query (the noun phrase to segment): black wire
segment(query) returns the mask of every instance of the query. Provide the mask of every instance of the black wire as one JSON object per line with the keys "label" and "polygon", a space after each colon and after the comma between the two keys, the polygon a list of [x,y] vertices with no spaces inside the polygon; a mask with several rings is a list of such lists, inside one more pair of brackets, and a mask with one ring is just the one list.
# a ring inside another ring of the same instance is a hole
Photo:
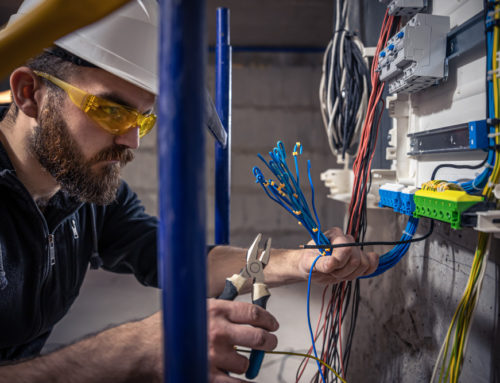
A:
{"label": "black wire", "polygon": [[487,154],[485,159],[480,163],[476,165],[466,165],[446,164],[441,164],[436,167],[433,171],[431,176],[431,180],[434,180],[438,171],[443,168],[465,169],[477,169],[483,167],[486,163],[488,159],[488,154]]}
{"label": "black wire", "polygon": [[365,246],[376,245],[395,245],[411,243],[421,241],[426,239],[432,234],[433,230],[433,225],[434,221],[432,219],[429,231],[423,236],[417,238],[413,238],[408,240],[398,241],[379,241],[359,242],[345,243],[341,244],[321,245],[301,245],[301,248],[308,249],[323,249],[332,250],[336,248],[349,247]]}
{"label": "black wire", "polygon": [[[326,61],[324,77],[327,81],[331,76],[332,82],[330,99],[339,103],[335,113],[332,117],[332,146],[344,156],[347,151],[352,154],[357,150],[353,146],[353,142],[355,137],[356,119],[356,114],[360,106],[364,89],[366,86],[368,95],[371,89],[370,75],[361,51],[355,41],[356,35],[345,30],[346,21],[342,14],[340,15],[339,24],[334,32],[334,36],[330,47],[326,53]],[[341,88],[343,69],[346,69],[346,78],[344,84],[344,88]],[[324,91],[324,99],[327,99],[328,86],[326,85]],[[334,67],[330,69],[333,57],[336,58]],[[342,11],[344,2],[342,0],[339,5]],[[340,60],[341,55],[343,58],[341,67]]]}

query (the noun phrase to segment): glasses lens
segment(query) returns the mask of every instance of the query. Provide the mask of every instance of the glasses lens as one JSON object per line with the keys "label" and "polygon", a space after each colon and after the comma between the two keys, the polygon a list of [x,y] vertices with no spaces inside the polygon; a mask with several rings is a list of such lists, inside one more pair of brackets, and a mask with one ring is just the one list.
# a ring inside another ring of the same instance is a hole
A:
{"label": "glasses lens", "polygon": [[102,99],[97,99],[97,97],[92,107],[87,112],[88,116],[91,118],[107,131],[113,134],[118,135],[126,133],[129,128],[136,125],[137,114],[124,107]]}
{"label": "glasses lens", "polygon": [[146,116],[142,116],[143,118],[141,122],[140,120],[140,128],[139,135],[141,138],[145,136],[148,132],[149,133],[154,126],[156,122],[156,115],[151,114],[151,115]]}

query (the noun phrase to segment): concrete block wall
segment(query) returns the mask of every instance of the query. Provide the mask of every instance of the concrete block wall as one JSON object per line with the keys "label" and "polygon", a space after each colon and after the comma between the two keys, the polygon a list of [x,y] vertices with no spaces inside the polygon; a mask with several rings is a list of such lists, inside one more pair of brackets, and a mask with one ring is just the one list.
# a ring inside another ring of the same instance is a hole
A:
{"label": "concrete block wall", "polygon": [[[311,159],[313,173],[313,180],[316,190],[316,203],[321,222],[338,224],[342,222],[328,209],[323,186],[319,179],[319,173],[329,167],[335,167],[335,161],[328,148],[319,110],[318,95],[321,55],[314,55],[298,64],[287,54],[265,54],[250,56],[239,54],[234,56],[233,80],[231,203],[231,244],[247,246],[257,232],[272,236],[275,246],[290,247],[307,240],[307,234],[288,213],[269,199],[256,183],[252,172],[253,166],[259,166],[267,178],[272,176],[263,163],[256,157],[258,152],[268,159],[268,154],[276,145],[278,140],[282,140],[290,157],[289,163],[293,168],[293,159],[291,153],[296,142],[300,141],[305,151],[300,159],[301,184],[306,195],[310,196],[306,160]],[[213,166],[213,162],[209,159],[207,180],[209,201],[209,238],[213,238]],[[209,65],[208,74],[208,82],[212,85],[214,69]],[[209,139],[207,151],[210,157],[213,150],[213,143]]]}

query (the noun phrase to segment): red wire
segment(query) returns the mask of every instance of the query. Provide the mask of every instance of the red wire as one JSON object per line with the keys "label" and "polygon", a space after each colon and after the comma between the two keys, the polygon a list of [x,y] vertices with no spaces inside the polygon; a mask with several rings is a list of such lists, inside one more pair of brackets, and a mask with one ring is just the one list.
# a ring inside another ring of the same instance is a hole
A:
{"label": "red wire", "polygon": [[[319,336],[324,330],[326,324],[325,322],[320,330],[319,331],[319,327],[321,322],[325,300],[326,293],[328,289],[329,286],[325,286],[322,296],[322,303],[315,332],[314,341],[315,341],[315,343]],[[305,370],[310,359],[311,358],[306,358],[303,367],[296,380],[296,383],[298,383],[302,376]],[[312,344],[309,350],[308,349],[308,354],[312,354],[311,353],[313,349]],[[327,308],[327,312],[328,312],[330,304],[330,302]]]}

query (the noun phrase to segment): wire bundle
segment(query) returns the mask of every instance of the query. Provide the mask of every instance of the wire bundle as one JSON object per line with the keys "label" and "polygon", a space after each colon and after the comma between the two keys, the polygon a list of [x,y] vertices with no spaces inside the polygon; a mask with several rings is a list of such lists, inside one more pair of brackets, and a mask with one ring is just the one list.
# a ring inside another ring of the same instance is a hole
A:
{"label": "wire bundle", "polygon": [[[288,211],[309,233],[311,237],[317,245],[330,245],[330,241],[322,232],[314,201],[314,188],[311,176],[311,164],[309,160],[307,162],[307,168],[309,181],[312,193],[311,203],[314,214],[312,214],[307,201],[300,187],[300,175],[297,157],[302,153],[302,147],[300,143],[296,143],[293,153],[295,168],[295,177],[290,171],[287,162],[286,152],[282,142],[278,141],[277,146],[269,154],[272,160],[266,161],[259,153],[258,156],[265,164],[275,177],[277,181],[271,179],[266,180],[261,170],[257,167],[253,167],[253,173],[256,178],[256,182],[259,183],[268,196],[270,198]],[[316,358],[318,358],[310,318],[309,304],[311,280],[312,272],[316,263],[321,256],[326,255],[331,255],[331,251],[323,250],[315,259],[311,266],[308,281],[307,304],[307,315],[309,331],[312,341],[312,349]],[[316,360],[323,383],[326,382],[321,366]],[[331,366],[336,369],[335,365]]]}
{"label": "wire bundle", "polygon": [[[463,296],[453,316],[433,371],[431,382],[438,378],[439,383],[447,381],[451,383],[458,382],[462,367],[468,339],[472,323],[473,315],[479,298],[488,258],[489,234],[479,233],[478,242],[469,277]],[[488,181],[484,183],[482,194],[486,200],[494,200],[493,193],[493,187],[500,181],[500,128],[498,124],[499,112],[499,98],[500,86],[498,66],[500,38],[499,17],[500,7],[496,1],[489,1],[484,4],[486,17],[487,43],[487,69],[488,77],[487,81],[488,113],[489,118],[494,122],[490,134],[490,148],[487,159],[488,166],[481,175],[488,174]],[[494,9],[490,15],[486,14],[487,9]],[[480,184],[474,183],[476,187]],[[452,343],[452,332],[454,334]]]}
{"label": "wire bundle", "polygon": [[[268,196],[282,207],[297,220],[309,233],[316,245],[322,245],[325,249],[316,257],[311,266],[308,281],[307,304],[307,318],[312,344],[309,353],[314,352],[315,357],[318,358],[315,342],[322,336],[321,358],[342,376],[344,376],[349,359],[352,341],[358,308],[357,304],[350,305],[351,299],[359,302],[359,285],[353,285],[349,283],[341,283],[326,287],[323,294],[320,316],[313,335],[309,310],[311,277],[314,266],[320,257],[324,255],[331,255],[333,248],[352,246],[361,246],[365,244],[389,244],[385,242],[331,244],[329,240],[322,232],[314,201],[314,188],[311,176],[311,163],[307,161],[308,178],[312,193],[311,203],[312,211],[301,189],[298,157],[302,152],[302,147],[299,142],[295,145],[293,153],[295,168],[295,176],[291,172],[287,163],[287,155],[283,144],[280,140],[272,151],[268,153],[272,160],[266,161],[259,153],[258,156],[277,179],[266,179],[258,167],[253,167],[253,173],[256,179]],[[428,237],[432,231],[432,226],[428,234],[422,237],[413,239],[418,223],[418,219],[411,216],[401,241],[391,242],[396,245],[390,252],[381,256],[379,266],[375,272],[365,278],[376,276],[386,271],[398,263],[408,249],[411,242],[422,240]],[[325,367],[322,369],[318,362],[318,372],[312,379],[327,381],[331,377],[334,381],[340,378]],[[342,331],[343,315],[348,312],[350,307],[351,319],[346,341],[344,353],[342,347]],[[300,380],[307,364],[305,359],[297,370],[296,381]],[[331,288],[331,297],[325,311],[324,311],[326,292]],[[325,314],[322,322],[323,311]]]}
{"label": "wire bundle", "polygon": [[400,240],[402,243],[398,244],[392,249],[388,252],[382,255],[379,259],[379,264],[376,270],[371,274],[367,276],[360,278],[371,278],[381,274],[393,267],[399,262],[409,249],[411,242],[406,242],[412,239],[418,227],[419,219],[414,217],[410,217],[406,227]]}
{"label": "wire bundle", "polygon": [[369,99],[366,118],[364,122],[358,152],[353,166],[354,178],[352,195],[349,210],[349,220],[347,232],[352,235],[356,239],[363,237],[366,229],[366,196],[369,189],[371,165],[374,154],[384,103],[382,96],[385,84],[379,81],[379,72],[377,72],[379,54],[382,49],[386,45],[389,38],[396,32],[397,23],[392,15],[390,17],[387,10],[382,24],[380,36],[371,68],[371,82],[372,90]]}
{"label": "wire bundle", "polygon": [[362,54],[363,44],[357,36],[349,31],[348,10],[348,0],[336,0],[334,34],[327,47],[323,58],[322,73],[319,91],[321,113],[330,148],[334,155],[341,153],[344,158],[346,153],[355,154],[360,130],[365,116],[370,88],[368,68]]}

